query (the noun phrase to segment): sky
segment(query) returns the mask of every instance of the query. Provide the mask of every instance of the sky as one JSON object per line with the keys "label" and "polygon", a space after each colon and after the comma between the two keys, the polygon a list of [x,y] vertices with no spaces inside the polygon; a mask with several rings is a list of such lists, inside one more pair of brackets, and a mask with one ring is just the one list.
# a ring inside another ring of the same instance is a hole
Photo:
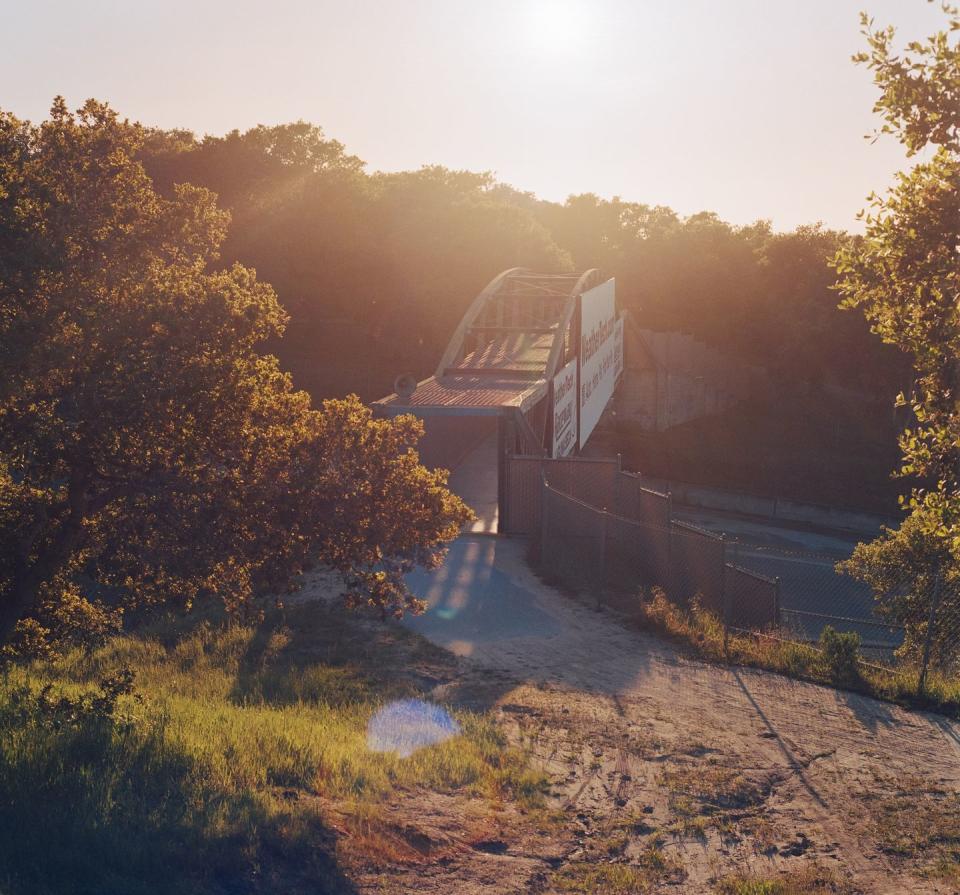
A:
{"label": "sky", "polygon": [[84,0],[0,0],[5,49],[0,58],[0,108],[33,121],[43,120],[55,95],[62,94],[73,108],[90,96],[107,101],[123,115],[153,126],[189,128],[199,135],[304,119],[319,125],[376,171],[415,169],[427,164],[493,172],[504,182],[554,201],[583,192],[672,207],[684,216],[708,209],[737,225],[768,218],[778,230],[821,221],[829,227],[857,230],[856,214],[870,191],[884,189],[909,162],[895,139],[866,140],[879,122],[871,110],[877,94],[869,71],[849,60],[864,44],[857,15],[864,7],[879,24],[895,24],[901,41],[924,37],[943,25],[937,5],[921,0],[357,0],[229,0]]}

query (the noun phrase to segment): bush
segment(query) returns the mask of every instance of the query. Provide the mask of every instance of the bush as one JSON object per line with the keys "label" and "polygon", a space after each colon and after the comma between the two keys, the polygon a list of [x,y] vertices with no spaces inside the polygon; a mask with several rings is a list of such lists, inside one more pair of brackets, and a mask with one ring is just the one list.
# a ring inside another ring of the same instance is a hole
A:
{"label": "bush", "polygon": [[11,687],[7,693],[8,699],[0,711],[0,725],[12,724],[24,728],[32,726],[56,730],[66,727],[80,728],[89,722],[130,723],[117,710],[118,699],[129,695],[135,702],[142,702],[142,695],[133,692],[134,673],[130,669],[124,668],[99,681],[99,693],[87,692],[74,696],[62,693],[56,695],[53,683],[47,683],[37,693],[27,684]]}
{"label": "bush", "polygon": [[848,683],[859,679],[859,667],[858,663],[861,640],[860,635],[856,632],[839,632],[828,625],[822,630],[819,643],[822,650],[832,678],[836,683]]}

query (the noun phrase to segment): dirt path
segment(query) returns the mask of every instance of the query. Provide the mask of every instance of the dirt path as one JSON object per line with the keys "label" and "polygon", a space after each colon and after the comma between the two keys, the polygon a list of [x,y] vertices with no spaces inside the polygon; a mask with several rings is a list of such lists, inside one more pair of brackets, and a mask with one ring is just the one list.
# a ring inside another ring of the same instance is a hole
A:
{"label": "dirt path", "polygon": [[[526,565],[523,542],[466,536],[455,545],[446,568],[414,582],[431,600],[431,611],[410,626],[467,658],[464,680],[436,688],[435,697],[498,711],[513,740],[527,744],[551,778],[556,825],[532,843],[522,835],[495,855],[474,855],[446,866],[436,882],[457,875],[457,891],[591,891],[590,876],[580,890],[577,875],[611,862],[644,865],[653,846],[669,863],[649,875],[650,891],[708,892],[729,875],[768,877],[788,872],[811,871],[810,891],[957,893],[957,844],[926,843],[930,829],[960,829],[960,729],[944,718],[911,712],[871,699],[754,670],[720,667],[685,657],[668,644],[546,587]],[[491,880],[488,867],[469,869],[476,862],[498,868]]]}

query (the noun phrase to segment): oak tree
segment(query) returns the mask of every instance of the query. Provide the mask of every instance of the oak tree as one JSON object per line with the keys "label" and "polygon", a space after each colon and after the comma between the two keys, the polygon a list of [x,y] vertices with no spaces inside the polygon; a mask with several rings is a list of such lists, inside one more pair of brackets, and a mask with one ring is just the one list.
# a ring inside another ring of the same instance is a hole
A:
{"label": "oak tree", "polygon": [[326,402],[317,410],[260,345],[281,335],[287,320],[273,290],[245,266],[216,266],[229,221],[208,190],[183,184],[161,197],[137,159],[145,131],[92,100],[74,114],[57,98],[47,121],[35,126],[0,111],[0,618],[2,633],[39,641],[50,635],[81,639],[114,628],[123,609],[161,603],[187,606],[215,595],[233,609],[250,607],[257,596],[290,588],[304,568],[318,559],[343,572],[351,597],[396,614],[419,605],[402,578],[415,564],[434,566],[470,512],[446,487],[445,472],[425,470],[414,453],[421,426],[415,419],[376,420],[356,398]]}

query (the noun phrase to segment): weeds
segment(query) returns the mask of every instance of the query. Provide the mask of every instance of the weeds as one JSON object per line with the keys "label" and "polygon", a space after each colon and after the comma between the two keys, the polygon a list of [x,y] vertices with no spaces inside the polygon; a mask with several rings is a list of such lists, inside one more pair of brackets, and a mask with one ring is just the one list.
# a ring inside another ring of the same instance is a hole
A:
{"label": "weeds", "polygon": [[676,819],[669,832],[703,839],[711,826],[726,834],[732,831],[731,813],[736,812],[738,820],[744,809],[754,809],[765,799],[765,793],[761,787],[747,778],[737,769],[712,761],[702,763],[672,765],[661,772],[659,783],[669,791],[668,804]]}
{"label": "weeds", "polygon": [[857,661],[855,637],[835,632],[820,647],[784,639],[772,632],[747,633],[732,631],[725,642],[722,621],[694,603],[688,611],[671,603],[662,590],[654,588],[648,600],[643,601],[640,624],[689,646],[709,660],[770,670],[796,678],[835,686],[840,685],[874,697],[910,706],[935,710],[960,719],[960,678],[931,673],[922,694],[917,692],[917,675],[913,669],[882,668]]}
{"label": "weeds", "polygon": [[715,891],[721,895],[858,895],[859,890],[829,870],[816,864],[809,864],[800,869],[787,872],[777,876],[739,875],[728,876],[719,881]]}
{"label": "weeds", "polygon": [[861,793],[859,801],[869,817],[869,832],[876,843],[895,863],[908,863],[918,867],[924,875],[944,879],[960,885],[960,799],[956,792],[920,778],[913,777],[895,778],[876,771],[868,790]]}
{"label": "weeds", "polygon": [[341,611],[313,604],[255,628],[213,623],[191,630],[179,622],[156,626],[136,636],[117,637],[90,653],[75,651],[49,661],[9,667],[0,679],[0,876],[0,888],[12,894],[70,891],[80,893],[230,893],[238,891],[331,892],[348,891],[333,858],[336,838],[322,807],[336,802],[338,809],[370,819],[395,794],[420,788],[496,800],[510,798],[530,807],[539,803],[545,784],[485,715],[455,712],[462,735],[403,757],[368,750],[366,738],[367,721],[384,702],[417,693],[403,673],[412,653],[423,660],[415,637],[393,628],[360,628]]}
{"label": "weeds", "polygon": [[859,677],[859,663],[860,635],[856,632],[838,632],[832,626],[828,625],[822,630],[819,641],[820,650],[829,670],[833,682],[841,685],[855,683]]}
{"label": "weeds", "polygon": [[683,879],[685,873],[677,862],[663,853],[656,845],[649,845],[633,863],[612,863],[572,862],[554,873],[551,880],[552,885],[557,891],[587,895],[601,892],[605,895],[636,895],[656,891],[661,883]]}

